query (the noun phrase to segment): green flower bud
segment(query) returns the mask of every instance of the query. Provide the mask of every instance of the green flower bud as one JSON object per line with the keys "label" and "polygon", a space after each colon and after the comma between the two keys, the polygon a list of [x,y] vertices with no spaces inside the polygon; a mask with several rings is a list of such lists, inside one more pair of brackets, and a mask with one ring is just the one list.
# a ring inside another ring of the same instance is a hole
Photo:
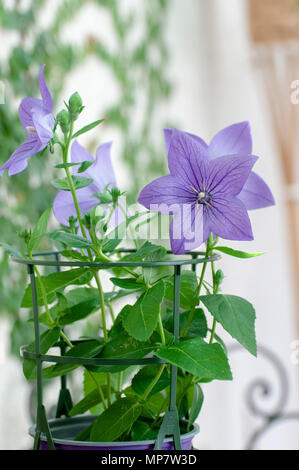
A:
{"label": "green flower bud", "polygon": [[222,270],[219,269],[215,274],[214,278],[214,282],[216,290],[216,292],[217,292],[219,288],[222,283],[224,278],[224,274]]}
{"label": "green flower bud", "polygon": [[72,120],[76,120],[83,109],[82,100],[78,92],[76,92],[69,98],[68,108],[72,116]]}
{"label": "green flower bud", "polygon": [[113,200],[111,193],[105,188],[103,192],[96,195],[96,196],[100,201],[101,203],[106,204],[111,203]]}
{"label": "green flower bud", "polygon": [[64,110],[62,110],[57,114],[56,119],[63,133],[66,134],[69,132],[70,126],[70,119],[68,111]]}

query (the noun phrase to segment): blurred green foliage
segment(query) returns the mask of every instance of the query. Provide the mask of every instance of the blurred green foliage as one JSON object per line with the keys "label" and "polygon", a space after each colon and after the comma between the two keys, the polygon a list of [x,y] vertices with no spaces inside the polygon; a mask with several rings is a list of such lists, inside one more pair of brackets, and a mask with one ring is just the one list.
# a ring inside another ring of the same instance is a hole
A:
{"label": "blurred green foliage", "polygon": [[[108,118],[109,125],[115,128],[122,137],[121,157],[127,166],[130,175],[129,202],[134,201],[142,180],[149,180],[163,172],[165,163],[162,129],[164,123],[159,123],[160,138],[154,137],[157,111],[168,99],[171,89],[167,76],[168,51],[165,43],[164,32],[167,17],[169,0],[144,0],[140,8],[123,9],[124,5],[131,2],[126,0],[62,0],[58,2],[47,0],[33,0],[26,2],[27,10],[23,8],[21,0],[15,0],[7,6],[4,0],[0,5],[0,29],[9,39],[5,51],[8,55],[0,58],[0,78],[5,87],[5,104],[0,106],[0,164],[6,161],[19,144],[25,140],[26,136],[18,118],[17,106],[23,96],[39,96],[37,76],[41,65],[46,63],[46,77],[55,101],[61,92],[68,74],[74,67],[81,67],[87,57],[92,56],[109,68],[120,91],[110,109],[99,109],[100,115]],[[0,179],[0,240],[23,249],[18,233],[26,227],[32,227],[44,209],[50,205],[56,190],[49,184],[52,168],[49,159],[34,156],[30,165],[30,172],[22,173],[11,178],[6,175]],[[0,252],[0,314],[6,315],[11,324],[11,353],[18,355],[20,345],[30,342],[32,338],[32,325],[27,323],[29,312],[19,311],[20,299],[27,276],[27,272],[8,262],[7,254]],[[75,45],[63,39],[63,30],[81,13],[82,9],[90,4],[109,15],[116,46],[114,49],[90,34]],[[42,27],[38,19],[52,4],[56,5],[48,25]],[[133,46],[131,37],[136,28],[140,30],[137,43]]]}

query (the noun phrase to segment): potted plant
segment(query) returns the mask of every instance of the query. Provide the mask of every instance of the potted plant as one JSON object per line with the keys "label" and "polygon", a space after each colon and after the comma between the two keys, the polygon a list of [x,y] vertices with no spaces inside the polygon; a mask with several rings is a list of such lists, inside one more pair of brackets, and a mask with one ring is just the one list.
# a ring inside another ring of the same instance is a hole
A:
{"label": "potted plant", "polygon": [[[65,108],[53,117],[52,97],[44,80],[44,66],[40,69],[39,80],[42,99],[23,98],[19,110],[20,119],[27,133],[27,139],[0,169],[0,176],[7,169],[10,176],[25,170],[28,158],[48,148],[55,167],[67,176],[51,182],[59,190],[53,203],[53,213],[61,226],[58,230],[48,230],[48,222],[52,208],[46,209],[32,230],[25,228],[22,234],[26,247],[22,254],[2,242],[16,262],[27,265],[30,279],[20,307],[33,309],[35,342],[22,348],[24,375],[29,380],[37,380],[37,423],[31,430],[35,448],[92,449],[128,449],[191,448],[191,441],[198,429],[195,423],[203,403],[202,384],[215,380],[231,380],[232,376],[224,343],[216,332],[217,322],[252,354],[256,355],[255,312],[251,303],[241,297],[220,293],[224,274],[215,264],[222,254],[240,258],[259,256],[219,245],[220,238],[232,240],[253,240],[253,235],[247,210],[274,205],[273,197],[267,184],[251,170],[258,157],[253,156],[250,129],[248,122],[235,124],[219,132],[208,146],[200,137],[174,129],[165,129],[165,137],[169,173],[148,184],[140,193],[138,202],[146,208],[133,213],[125,206],[123,193],[118,189],[110,157],[111,143],[102,144],[97,150],[95,159],[76,139],[100,124],[102,119],[77,130],[73,129],[83,109],[82,100],[77,92],[72,95]],[[158,240],[154,243],[141,237],[140,232],[155,213],[170,218],[170,251]],[[43,401],[43,381],[57,378],[61,380],[56,419],[48,421]],[[65,378],[76,369],[82,369],[84,378],[83,397],[74,404]],[[58,252],[36,253],[45,236],[58,248]],[[203,244],[205,251],[194,251]],[[91,317],[96,327],[89,325]]]}

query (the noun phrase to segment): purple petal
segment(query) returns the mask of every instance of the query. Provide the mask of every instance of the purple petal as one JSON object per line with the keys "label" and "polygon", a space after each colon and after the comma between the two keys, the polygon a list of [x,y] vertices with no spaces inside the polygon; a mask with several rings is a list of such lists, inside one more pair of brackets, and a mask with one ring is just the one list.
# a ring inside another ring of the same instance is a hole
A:
{"label": "purple petal", "polygon": [[111,160],[110,152],[111,150],[112,142],[107,142],[98,147],[96,155],[96,163],[85,172],[87,175],[89,171],[94,180],[94,182],[98,187],[98,192],[103,191],[106,186],[116,187],[116,180]]}
{"label": "purple petal", "polygon": [[[168,155],[171,140],[173,133],[173,131],[174,129],[165,128],[164,131],[164,135],[166,150],[166,151]],[[199,137],[195,135],[190,133],[184,132],[187,135],[194,139],[208,151],[208,147],[204,140]]]}
{"label": "purple petal", "polygon": [[[85,161],[95,161],[94,157],[82,146],[81,146],[77,140],[74,140],[74,141],[71,148],[71,159],[72,163],[81,163]],[[78,170],[79,167],[75,166],[73,168],[73,173],[76,174]]]}
{"label": "purple petal", "polygon": [[160,213],[165,214],[173,213],[177,204],[188,204],[194,201],[194,193],[188,185],[185,185],[175,177],[171,175],[166,175],[153,181],[143,188],[138,198],[138,202],[150,210],[158,210]]}
{"label": "purple petal", "polygon": [[182,180],[187,188],[193,186],[197,189],[199,189],[206,176],[205,168],[205,164],[208,160],[207,148],[198,141],[187,134],[174,128],[172,135],[168,155],[168,164],[171,175],[172,175]]}
{"label": "purple petal", "polygon": [[199,247],[206,239],[204,229],[203,205],[199,205],[196,209],[194,204],[185,204],[180,207],[180,209],[174,213],[173,219],[170,225],[170,230],[171,248],[174,254],[182,254],[193,250]]}
{"label": "purple petal", "polygon": [[50,140],[53,136],[54,120],[52,114],[47,113],[42,109],[36,108],[33,112],[33,124],[36,131],[42,147],[40,148],[45,148],[48,144]]}
{"label": "purple petal", "polygon": [[251,131],[249,122],[245,121],[246,122],[237,123],[225,128],[215,135],[211,142],[209,146],[209,154],[211,158],[216,158],[221,156],[237,154],[252,154],[252,144]]}
{"label": "purple petal", "polygon": [[253,240],[253,235],[250,220],[248,216],[247,211],[243,203],[237,198],[232,199],[223,197],[213,202],[213,208],[208,208],[207,215],[210,231],[222,238],[232,240],[239,240],[248,241]]}
{"label": "purple petal", "polygon": [[47,112],[52,113],[53,109],[53,103],[52,99],[51,94],[46,84],[44,76],[44,72],[45,64],[41,67],[39,74],[39,85],[42,98],[44,107]]}
{"label": "purple petal", "polygon": [[205,181],[207,190],[211,195],[213,200],[218,194],[222,197],[223,195],[230,196],[237,196],[242,189],[250,173],[252,168],[258,157],[251,155],[245,156],[234,155],[230,156],[225,156],[209,161],[207,165],[208,176]]}
{"label": "purple petal", "polygon": [[22,145],[18,147],[15,151],[0,169],[0,176],[2,176],[4,170],[8,169],[9,176],[19,173],[24,170],[27,166],[27,158],[37,153],[42,150],[40,142],[37,135],[31,135]]}
{"label": "purple petal", "polygon": [[247,210],[257,209],[275,205],[275,201],[270,189],[261,177],[255,173],[251,172],[243,188],[238,197],[244,204]]}
{"label": "purple petal", "polygon": [[[69,217],[73,216],[77,218],[77,215],[71,192],[67,191],[59,191],[55,198],[53,205],[53,211],[56,218],[61,224],[68,226],[69,224]],[[89,212],[91,208],[98,204],[99,200],[93,196],[94,191],[90,190],[90,187],[87,187],[77,190],[76,193],[81,214],[82,216],[83,212]]]}
{"label": "purple petal", "polygon": [[[42,100],[35,98],[27,97],[22,100],[20,105],[19,108],[19,117],[22,124],[24,128],[28,127],[29,126],[34,126],[32,115],[34,110],[36,109],[40,109],[40,111],[43,107],[43,103]],[[27,132],[28,134],[28,129]]]}

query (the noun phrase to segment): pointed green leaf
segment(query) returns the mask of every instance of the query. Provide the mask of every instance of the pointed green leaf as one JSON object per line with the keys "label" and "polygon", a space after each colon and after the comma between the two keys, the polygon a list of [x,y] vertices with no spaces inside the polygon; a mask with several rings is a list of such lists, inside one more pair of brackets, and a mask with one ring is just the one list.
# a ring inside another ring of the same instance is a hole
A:
{"label": "pointed green leaf", "polygon": [[227,358],[222,348],[219,344],[209,344],[199,337],[187,340],[183,340],[176,344],[162,348],[155,353],[156,356],[169,362],[189,372],[195,376],[221,380],[231,380],[232,377]]}
{"label": "pointed green leaf", "polygon": [[250,258],[260,256],[264,254],[265,253],[249,253],[242,251],[233,249],[228,247],[217,246],[213,249],[234,257],[246,259],[244,258]]}
{"label": "pointed green leaf", "polygon": [[[81,400],[70,410],[69,415],[70,416],[74,416],[80,414],[82,414],[89,410],[98,404],[102,402],[102,399],[98,389],[96,388],[95,388]],[[101,388],[104,396],[106,399],[107,393],[107,386],[103,386]]]}
{"label": "pointed green leaf", "polygon": [[51,210],[51,207],[46,210],[43,213],[40,217],[30,237],[30,239],[28,245],[28,251],[30,254],[38,248],[40,242],[42,237],[46,234],[47,230],[48,222],[50,214],[52,209]]}
{"label": "pointed green leaf", "polygon": [[[189,309],[196,305],[196,301],[197,279],[196,274],[192,271],[183,270],[181,275],[180,298],[180,306],[185,309]],[[166,286],[165,291],[165,298],[168,300],[173,301],[174,282],[173,277],[164,281]]]}
{"label": "pointed green leaf", "polygon": [[94,122],[90,124],[85,126],[78,131],[74,134],[73,133],[72,139],[76,138],[81,135],[96,127],[98,125],[104,121],[104,119],[102,119],[100,120],[94,121]]}
{"label": "pointed green leaf", "polygon": [[[41,354],[46,354],[49,349],[58,341],[60,334],[60,328],[56,327],[43,333],[40,337],[40,350]],[[23,371],[26,378],[28,380],[31,378],[33,373],[36,368],[36,361],[33,359],[24,359],[23,364]],[[35,352],[35,341],[28,346],[27,350],[30,352]]]}
{"label": "pointed green leaf", "polygon": [[255,356],[257,355],[257,351],[255,333],[255,311],[251,303],[244,299],[238,296],[217,294],[218,295],[201,296],[201,300],[208,310],[230,335],[246,348],[249,352]]}
{"label": "pointed green leaf", "polygon": [[163,281],[161,281],[150,289],[146,291],[126,313],[123,317],[123,325],[127,332],[134,338],[140,341],[146,341],[151,336],[157,325],[160,312],[161,312],[161,305],[164,295],[164,285]]}
{"label": "pointed green leaf", "polygon": [[92,246],[92,243],[88,240],[87,239],[77,235],[67,232],[57,230],[48,234],[48,237],[53,240],[58,241],[70,247],[81,248],[88,248]]}
{"label": "pointed green leaf", "polygon": [[109,442],[114,441],[130,428],[140,415],[142,410],[142,405],[133,398],[120,398],[115,402],[97,418],[93,424],[90,436],[90,440],[100,442]]}
{"label": "pointed green leaf", "polygon": [[[103,341],[99,340],[92,340],[87,342],[83,342],[78,344],[66,352],[65,357],[77,357],[90,358],[95,356],[100,353],[104,346]],[[56,365],[47,367],[43,369],[43,378],[46,379],[52,378],[64,375],[76,369],[80,365],[76,364],[61,363]]]}
{"label": "pointed green leaf", "polygon": [[18,258],[22,258],[23,257],[22,254],[13,247],[8,244],[4,242],[0,242],[0,246],[2,246],[10,255]]}
{"label": "pointed green leaf", "polygon": [[[152,364],[152,365],[141,368],[139,372],[135,375],[132,381],[132,388],[138,395],[142,396],[150,384],[152,383],[160,369],[161,365],[159,364]],[[152,390],[149,396],[151,396],[163,390],[168,386],[169,386],[170,382],[169,376],[165,368],[162,374]]]}
{"label": "pointed green leaf", "polygon": [[144,289],[146,287],[145,286],[137,282],[135,278],[117,278],[113,277],[109,279],[114,285],[119,287],[123,289],[134,290]]}
{"label": "pointed green leaf", "polygon": [[[52,294],[79,280],[84,275],[89,271],[85,268],[77,268],[66,271],[56,272],[42,278],[44,286],[46,291],[47,297]],[[32,301],[31,284],[29,284],[26,289],[21,305],[22,308],[30,308],[32,305]],[[36,278],[38,305],[44,305],[40,286],[38,278],[37,280]]]}
{"label": "pointed green leaf", "polygon": [[190,426],[194,423],[198,416],[201,410],[203,403],[204,399],[204,395],[201,387],[197,384],[195,384],[193,388],[189,388],[187,393],[187,397],[189,406],[189,415],[188,422],[189,426]]}

